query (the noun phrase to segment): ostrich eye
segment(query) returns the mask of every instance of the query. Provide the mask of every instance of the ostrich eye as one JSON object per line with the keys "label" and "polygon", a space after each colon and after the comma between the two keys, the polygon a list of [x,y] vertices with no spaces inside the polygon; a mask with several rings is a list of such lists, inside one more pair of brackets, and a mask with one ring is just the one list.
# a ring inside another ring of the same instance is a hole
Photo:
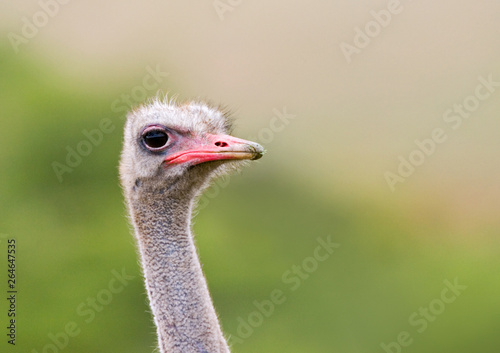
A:
{"label": "ostrich eye", "polygon": [[145,145],[151,149],[158,149],[163,147],[167,144],[168,140],[168,136],[166,132],[161,130],[155,129],[148,131],[144,133],[143,138]]}

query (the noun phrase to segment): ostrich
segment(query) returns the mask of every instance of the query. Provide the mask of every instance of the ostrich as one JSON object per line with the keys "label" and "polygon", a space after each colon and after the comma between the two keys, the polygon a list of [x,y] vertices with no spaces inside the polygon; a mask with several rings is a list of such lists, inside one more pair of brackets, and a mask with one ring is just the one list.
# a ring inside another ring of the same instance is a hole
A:
{"label": "ostrich", "polygon": [[190,228],[191,215],[197,198],[214,177],[238,168],[244,160],[256,160],[265,152],[259,144],[229,136],[231,124],[225,111],[201,102],[193,102],[182,105],[156,99],[129,114],[125,125],[123,146],[120,165],[120,178],[130,217],[138,244],[147,293],[157,329],[159,348],[162,353],[210,353],[229,352],[228,345],[222,333],[197,254]]}

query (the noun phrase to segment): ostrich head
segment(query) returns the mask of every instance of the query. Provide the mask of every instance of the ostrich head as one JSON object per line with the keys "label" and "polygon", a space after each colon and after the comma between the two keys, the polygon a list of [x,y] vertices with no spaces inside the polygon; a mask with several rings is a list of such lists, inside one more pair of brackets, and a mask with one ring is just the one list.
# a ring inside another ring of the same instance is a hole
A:
{"label": "ostrich head", "polygon": [[148,295],[157,327],[160,352],[230,352],[221,330],[196,253],[190,226],[190,221],[195,198],[213,177],[241,165],[241,161],[257,159],[263,155],[263,149],[259,144],[230,136],[230,122],[223,111],[202,103],[194,102],[182,105],[176,105],[169,102],[156,100],[129,114],[125,127],[123,148],[120,165],[120,176],[131,219],[138,242]]}
{"label": "ostrich head", "polygon": [[143,106],[129,114],[125,127],[124,142],[120,166],[121,181],[126,193],[132,195],[139,188],[162,193],[166,191],[171,195],[177,195],[192,198],[206,186],[211,178],[241,165],[241,161],[259,159],[265,151],[259,144],[230,136],[231,122],[225,112],[203,103],[193,102],[181,105],[155,100],[151,104]]}

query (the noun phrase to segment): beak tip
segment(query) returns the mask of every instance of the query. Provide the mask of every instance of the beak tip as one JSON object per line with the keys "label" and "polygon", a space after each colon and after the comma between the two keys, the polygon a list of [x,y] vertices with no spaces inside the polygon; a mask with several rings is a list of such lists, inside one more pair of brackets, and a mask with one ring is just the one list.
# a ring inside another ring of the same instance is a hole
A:
{"label": "beak tip", "polygon": [[250,160],[257,160],[261,158],[262,158],[262,157],[264,153],[265,152],[260,152],[262,153],[256,153],[252,159]]}
{"label": "beak tip", "polygon": [[250,160],[257,160],[263,157],[263,156],[266,152],[266,151],[261,145],[257,143],[253,143],[252,146],[252,148],[254,153],[254,157]]}

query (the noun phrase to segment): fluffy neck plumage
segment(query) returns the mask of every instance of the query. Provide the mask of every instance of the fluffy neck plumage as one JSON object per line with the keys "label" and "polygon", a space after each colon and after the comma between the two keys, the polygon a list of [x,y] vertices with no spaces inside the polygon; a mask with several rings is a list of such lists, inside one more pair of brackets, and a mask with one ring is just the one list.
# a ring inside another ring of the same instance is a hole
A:
{"label": "fluffy neck plumage", "polygon": [[139,247],[148,296],[157,328],[160,351],[164,353],[209,353],[230,352],[222,334],[197,254],[190,228],[191,211],[194,199],[169,194],[165,189],[158,190],[142,185],[136,188],[128,198],[129,208]]}

